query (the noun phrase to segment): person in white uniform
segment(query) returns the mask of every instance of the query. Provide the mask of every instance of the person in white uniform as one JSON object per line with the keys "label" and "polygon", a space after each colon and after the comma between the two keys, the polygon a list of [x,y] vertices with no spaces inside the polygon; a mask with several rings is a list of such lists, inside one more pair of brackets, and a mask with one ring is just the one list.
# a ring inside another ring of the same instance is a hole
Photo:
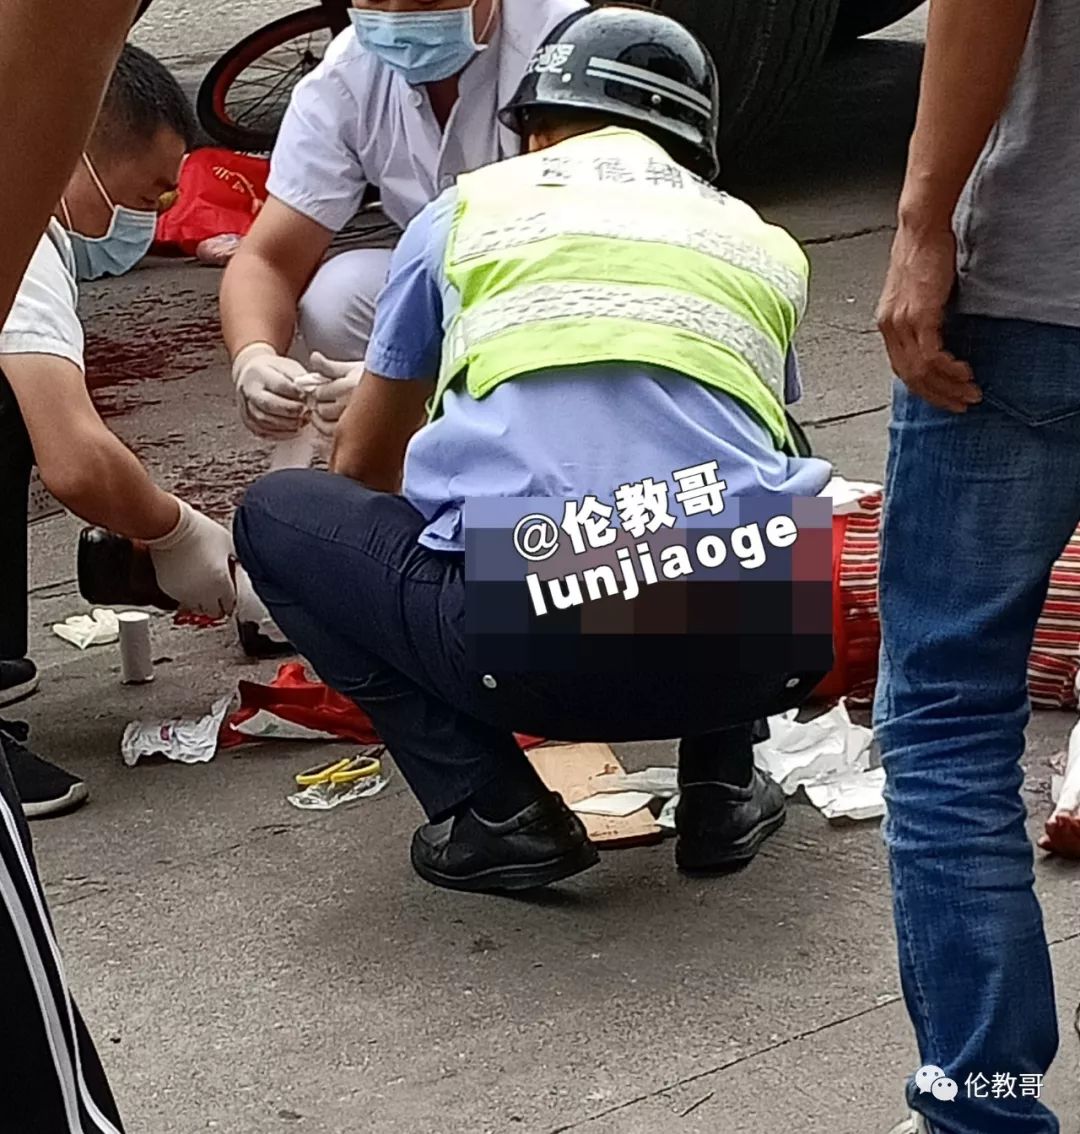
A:
{"label": "person in white uniform", "polygon": [[[56,213],[41,238],[8,314],[0,323],[0,707],[22,700],[37,688],[37,669],[27,654],[28,600],[27,557],[28,487],[35,464],[44,487],[76,517],[147,545],[160,588],[187,610],[217,616],[230,612],[235,599],[231,570],[232,540],[227,530],[159,486],[97,413],[86,386],[83,330],[77,310],[77,275],[127,270],[141,259],[152,239],[159,196],[175,188],[183,154],[195,141],[198,132],[186,95],[165,67],[143,50],[127,44],[120,55],[92,135],[54,207]],[[0,717],[0,744],[27,818],[53,816],[83,803],[88,789],[80,778],[36,756],[26,745],[27,725]],[[0,1119],[0,1129],[68,1130],[46,1122],[8,1126]]]}
{"label": "person in white uniform", "polygon": [[[371,334],[377,300],[388,274],[390,250],[362,248],[323,261],[333,238],[358,212],[369,186],[377,187],[386,218],[403,228],[461,174],[520,153],[521,140],[498,122],[497,110],[513,95],[537,46],[561,19],[588,6],[585,0],[353,0],[352,25],[332,43],[322,64],[296,87],[273,154],[267,202],[224,276],[221,295],[223,331],[232,359],[241,419],[255,435],[278,441],[297,435],[303,421],[307,395],[298,380],[313,368],[332,380],[314,392],[312,422],[329,437],[349,398]],[[308,367],[289,356],[297,329],[313,359]]]}

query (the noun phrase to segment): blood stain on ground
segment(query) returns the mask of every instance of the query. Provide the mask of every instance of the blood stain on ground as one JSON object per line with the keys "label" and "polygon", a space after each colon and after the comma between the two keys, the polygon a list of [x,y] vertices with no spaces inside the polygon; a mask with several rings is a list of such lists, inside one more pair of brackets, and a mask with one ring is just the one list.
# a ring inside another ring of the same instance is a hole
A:
{"label": "blood stain on ground", "polygon": [[222,350],[220,324],[216,316],[178,322],[170,320],[164,329],[135,319],[123,320],[128,326],[111,326],[109,334],[88,333],[85,353],[87,382],[96,406],[103,417],[116,418],[141,407],[159,404],[161,400],[148,393],[148,383],[181,379],[212,364],[215,352]]}

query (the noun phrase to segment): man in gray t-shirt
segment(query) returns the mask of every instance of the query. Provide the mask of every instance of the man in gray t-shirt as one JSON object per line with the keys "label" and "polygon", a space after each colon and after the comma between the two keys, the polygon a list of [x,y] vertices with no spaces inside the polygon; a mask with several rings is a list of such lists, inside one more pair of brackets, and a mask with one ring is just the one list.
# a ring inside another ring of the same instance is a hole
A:
{"label": "man in gray t-shirt", "polygon": [[[1039,1097],[1042,1078],[1056,1055],[1058,1039],[1049,955],[1033,883],[1033,851],[1026,834],[1020,761],[1029,714],[1025,666],[1053,564],[1080,522],[1080,216],[1074,189],[1080,177],[1080,0],[932,0],[922,95],[879,320],[896,376],[880,575],[883,650],[875,723],[888,778],[886,838],[891,860],[902,982],[924,1069],[908,1086],[913,1115],[894,1134],[1059,1134],[1059,1122]],[[996,1076],[1007,1076],[1011,1089],[989,1089]]]}
{"label": "man in gray t-shirt", "polygon": [[1018,74],[1007,105],[973,171],[956,213],[955,230],[959,242],[960,312],[1080,327],[1080,258],[1075,254],[1078,244],[1077,190],[1080,185],[1080,4],[1074,0],[1043,0],[1038,4]]}

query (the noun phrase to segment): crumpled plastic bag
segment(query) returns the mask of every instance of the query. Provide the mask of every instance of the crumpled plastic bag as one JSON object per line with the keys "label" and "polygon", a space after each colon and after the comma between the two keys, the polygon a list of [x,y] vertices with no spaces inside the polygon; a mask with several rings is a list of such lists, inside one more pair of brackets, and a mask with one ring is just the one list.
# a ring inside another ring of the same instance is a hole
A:
{"label": "crumpled plastic bag", "polygon": [[207,715],[197,719],[173,719],[155,722],[132,722],[125,727],[121,742],[121,751],[125,765],[133,768],[141,758],[162,754],[169,760],[185,764],[209,763],[217,752],[219,732],[229,711],[237,697],[232,693],[216,701]]}
{"label": "crumpled plastic bag", "polygon": [[52,630],[55,635],[82,650],[91,646],[112,644],[119,640],[119,621],[116,612],[108,608],[94,608],[90,615],[83,614],[70,616],[64,622],[52,625]]}
{"label": "crumpled plastic bag", "polygon": [[379,774],[358,782],[344,789],[331,784],[321,784],[308,787],[287,796],[287,802],[299,809],[324,811],[329,810],[375,796],[383,791],[389,782],[389,776]]}

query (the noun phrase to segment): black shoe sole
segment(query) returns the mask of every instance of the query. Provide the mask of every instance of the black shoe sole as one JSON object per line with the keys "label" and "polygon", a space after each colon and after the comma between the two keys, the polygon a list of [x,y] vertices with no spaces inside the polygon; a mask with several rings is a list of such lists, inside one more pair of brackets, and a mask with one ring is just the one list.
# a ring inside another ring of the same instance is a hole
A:
{"label": "black shoe sole", "polygon": [[599,853],[594,845],[586,844],[579,851],[543,862],[522,864],[508,864],[467,875],[448,875],[433,869],[418,859],[414,846],[411,856],[413,868],[422,879],[438,887],[461,892],[484,893],[514,893],[542,888],[581,873],[599,863]]}
{"label": "black shoe sole", "polygon": [[0,707],[5,707],[23,701],[38,691],[40,678],[37,673],[30,679],[15,686],[10,686],[0,691]]}
{"label": "black shoe sole", "polygon": [[86,784],[80,781],[71,785],[67,792],[62,796],[47,800],[27,803],[22,803],[23,812],[28,820],[35,820],[59,816],[73,811],[83,805],[89,799],[89,791]]}
{"label": "black shoe sole", "polygon": [[755,858],[764,842],[784,825],[787,816],[786,807],[773,815],[765,817],[745,835],[736,841],[724,844],[700,842],[696,847],[688,850],[685,838],[680,837],[676,847],[676,865],[681,872],[692,875],[720,875],[734,872],[744,868]]}

